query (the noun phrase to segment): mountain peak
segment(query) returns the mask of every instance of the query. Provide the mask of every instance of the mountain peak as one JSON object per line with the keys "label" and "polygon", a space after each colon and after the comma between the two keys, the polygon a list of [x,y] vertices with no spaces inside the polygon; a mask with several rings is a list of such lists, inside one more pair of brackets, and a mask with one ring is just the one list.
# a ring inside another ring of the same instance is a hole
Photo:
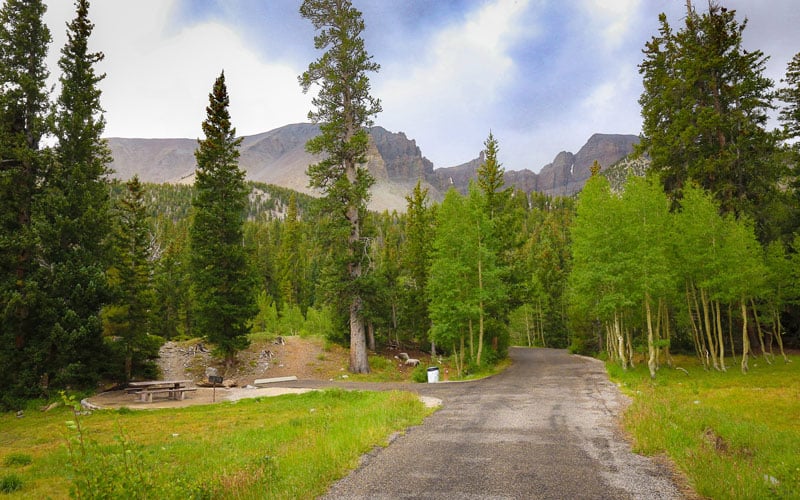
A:
{"label": "mountain peak", "polygon": [[[376,179],[370,204],[372,210],[406,210],[405,198],[419,179],[429,190],[431,198],[440,200],[451,186],[465,193],[470,179],[474,179],[478,168],[484,162],[483,151],[477,158],[461,165],[435,169],[431,161],[424,157],[415,140],[408,138],[404,132],[392,132],[376,125],[369,129],[370,145],[367,154],[367,167]],[[274,184],[308,194],[320,195],[308,186],[307,167],[319,160],[305,150],[305,143],[319,133],[318,124],[296,123],[259,134],[244,137],[240,150],[239,166],[247,172],[247,179]],[[590,175],[589,167],[596,160],[604,167],[608,167],[628,155],[638,141],[637,135],[597,134],[592,135],[578,153],[562,151],[537,174],[529,170],[505,171],[506,183],[526,192],[537,191],[552,195],[571,195],[579,191]],[[194,152],[197,146],[197,139],[150,139],[108,138],[113,160],[111,166],[114,177],[126,180],[136,174],[143,182],[164,183],[191,183],[196,166]]]}

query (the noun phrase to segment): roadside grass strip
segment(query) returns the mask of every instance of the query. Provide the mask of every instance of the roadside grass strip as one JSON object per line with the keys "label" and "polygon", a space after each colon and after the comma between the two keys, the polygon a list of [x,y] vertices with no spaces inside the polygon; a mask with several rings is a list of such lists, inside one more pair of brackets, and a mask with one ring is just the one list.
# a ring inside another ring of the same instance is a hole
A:
{"label": "roadside grass strip", "polygon": [[635,369],[624,371],[616,364],[608,363],[607,368],[611,378],[633,399],[624,416],[624,426],[633,438],[635,452],[647,455],[666,454],[687,478],[692,488],[701,496],[715,499],[800,498],[800,357],[794,356],[789,364],[777,357],[770,366],[761,358],[752,362],[750,373],[743,375],[732,360],[728,372],[705,371],[694,358],[676,357],[676,365],[689,373],[663,366],[654,380],[650,380],[646,365],[642,363]]}
{"label": "roadside grass strip", "polygon": [[21,419],[13,413],[0,414],[0,477],[10,477],[13,487],[2,498],[69,498],[70,494],[83,498],[312,498],[324,493],[331,484],[358,466],[360,457],[377,446],[386,446],[391,435],[421,423],[433,410],[424,408],[417,395],[401,392],[359,392],[333,389],[297,395],[250,399],[212,405],[148,411],[110,410],[75,416],[71,407],[61,407],[46,413],[30,408]]}

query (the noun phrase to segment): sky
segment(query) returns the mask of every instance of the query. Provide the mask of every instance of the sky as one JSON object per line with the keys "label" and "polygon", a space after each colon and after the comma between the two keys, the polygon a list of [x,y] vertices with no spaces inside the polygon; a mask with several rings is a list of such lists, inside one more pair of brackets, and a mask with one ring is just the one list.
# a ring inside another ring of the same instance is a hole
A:
{"label": "sky", "polygon": [[[638,69],[644,45],[658,30],[658,13],[665,12],[673,28],[682,26],[687,0],[351,0],[363,15],[365,48],[382,69],[370,75],[372,95],[382,101],[383,112],[375,117],[375,124],[413,139],[436,168],[455,166],[478,156],[490,131],[499,142],[499,160],[507,170],[530,169],[537,172],[561,151],[577,151],[593,133],[639,134],[642,125],[638,100],[642,90]],[[199,138],[213,81],[224,69],[231,101],[230,110],[238,135],[253,135],[288,124],[308,121],[312,97],[304,94],[296,79],[320,53],[313,48],[314,27],[299,15],[300,0],[94,0],[89,15],[95,26],[89,48],[106,54],[98,69],[107,75],[101,85],[107,137],[170,138]],[[796,0],[721,0],[723,5],[749,21],[744,34],[744,48],[768,54],[766,76],[779,83],[792,56],[800,50],[800,6]],[[58,54],[66,39],[66,24],[75,14],[71,0],[46,0],[53,39],[50,56],[51,79],[56,82]],[[707,5],[707,0],[694,0],[699,11]]]}

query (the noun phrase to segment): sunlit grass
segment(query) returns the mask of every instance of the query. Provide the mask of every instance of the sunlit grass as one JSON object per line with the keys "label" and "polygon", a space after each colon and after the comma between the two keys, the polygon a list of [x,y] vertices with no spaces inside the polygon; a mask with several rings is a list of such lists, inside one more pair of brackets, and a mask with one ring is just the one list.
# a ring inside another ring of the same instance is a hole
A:
{"label": "sunlit grass", "polygon": [[[398,392],[351,392],[334,390],[177,409],[140,411],[100,411],[79,418],[86,438],[98,444],[92,451],[94,463],[88,463],[87,469],[111,482],[124,474],[139,474],[127,463],[114,470],[114,459],[130,455],[134,459],[124,459],[143,466],[142,480],[159,492],[159,498],[185,498],[189,495],[212,498],[312,498],[325,492],[328,486],[357,465],[360,456],[375,446],[385,445],[390,434],[420,423],[429,412],[414,395]],[[21,479],[22,487],[4,498],[68,498],[72,471],[66,444],[76,433],[67,429],[65,422],[74,418],[71,410],[62,407],[47,413],[28,411],[22,419],[10,414],[0,415],[0,476],[12,473]],[[124,452],[121,437],[127,439],[128,447]]]}
{"label": "sunlit grass", "polygon": [[624,371],[614,364],[607,364],[610,375],[634,399],[624,418],[626,429],[633,435],[635,451],[649,455],[666,453],[685,474],[693,488],[701,495],[712,498],[800,498],[800,371],[800,357],[787,364],[778,358],[769,366],[762,358],[751,363],[751,371],[745,376],[735,366],[726,373],[704,371],[694,358],[680,358],[675,361],[689,373],[663,367],[652,382],[644,364],[634,370]]}

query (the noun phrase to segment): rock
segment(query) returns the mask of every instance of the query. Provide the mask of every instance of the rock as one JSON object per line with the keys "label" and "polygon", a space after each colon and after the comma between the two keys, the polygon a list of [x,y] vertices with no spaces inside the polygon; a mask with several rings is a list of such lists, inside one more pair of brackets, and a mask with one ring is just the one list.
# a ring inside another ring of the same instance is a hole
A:
{"label": "rock", "polygon": [[222,383],[222,387],[226,388],[237,387],[239,382],[235,379],[224,379]]}
{"label": "rock", "polygon": [[56,408],[62,404],[58,402],[54,402],[44,407],[41,407],[41,411],[44,412],[48,412],[55,408]]}
{"label": "rock", "polygon": [[[484,162],[483,151],[473,160],[457,166],[434,169],[432,162],[423,156],[415,141],[401,132],[391,132],[379,126],[369,128],[369,144],[367,154],[367,168],[376,180],[369,208],[373,210],[394,209],[401,211],[406,207],[405,198],[419,179],[430,191],[431,200],[440,201],[451,186],[465,194],[470,180],[476,178],[476,170]],[[288,125],[260,134],[244,137],[240,149],[239,165],[247,173],[247,179],[276,185],[311,195],[320,194],[308,187],[306,167],[319,159],[305,151],[305,143],[319,133],[319,126],[312,124],[302,123]],[[640,139],[634,135],[594,134],[577,153],[563,151],[537,174],[530,170],[506,171],[506,185],[513,185],[527,193],[537,191],[552,195],[572,195],[580,190],[590,175],[589,168],[596,159],[605,169],[631,153],[633,145]],[[110,138],[109,143],[113,159],[111,166],[115,178],[126,180],[137,174],[142,181],[160,183],[192,183],[195,164],[196,139],[136,139]]]}

